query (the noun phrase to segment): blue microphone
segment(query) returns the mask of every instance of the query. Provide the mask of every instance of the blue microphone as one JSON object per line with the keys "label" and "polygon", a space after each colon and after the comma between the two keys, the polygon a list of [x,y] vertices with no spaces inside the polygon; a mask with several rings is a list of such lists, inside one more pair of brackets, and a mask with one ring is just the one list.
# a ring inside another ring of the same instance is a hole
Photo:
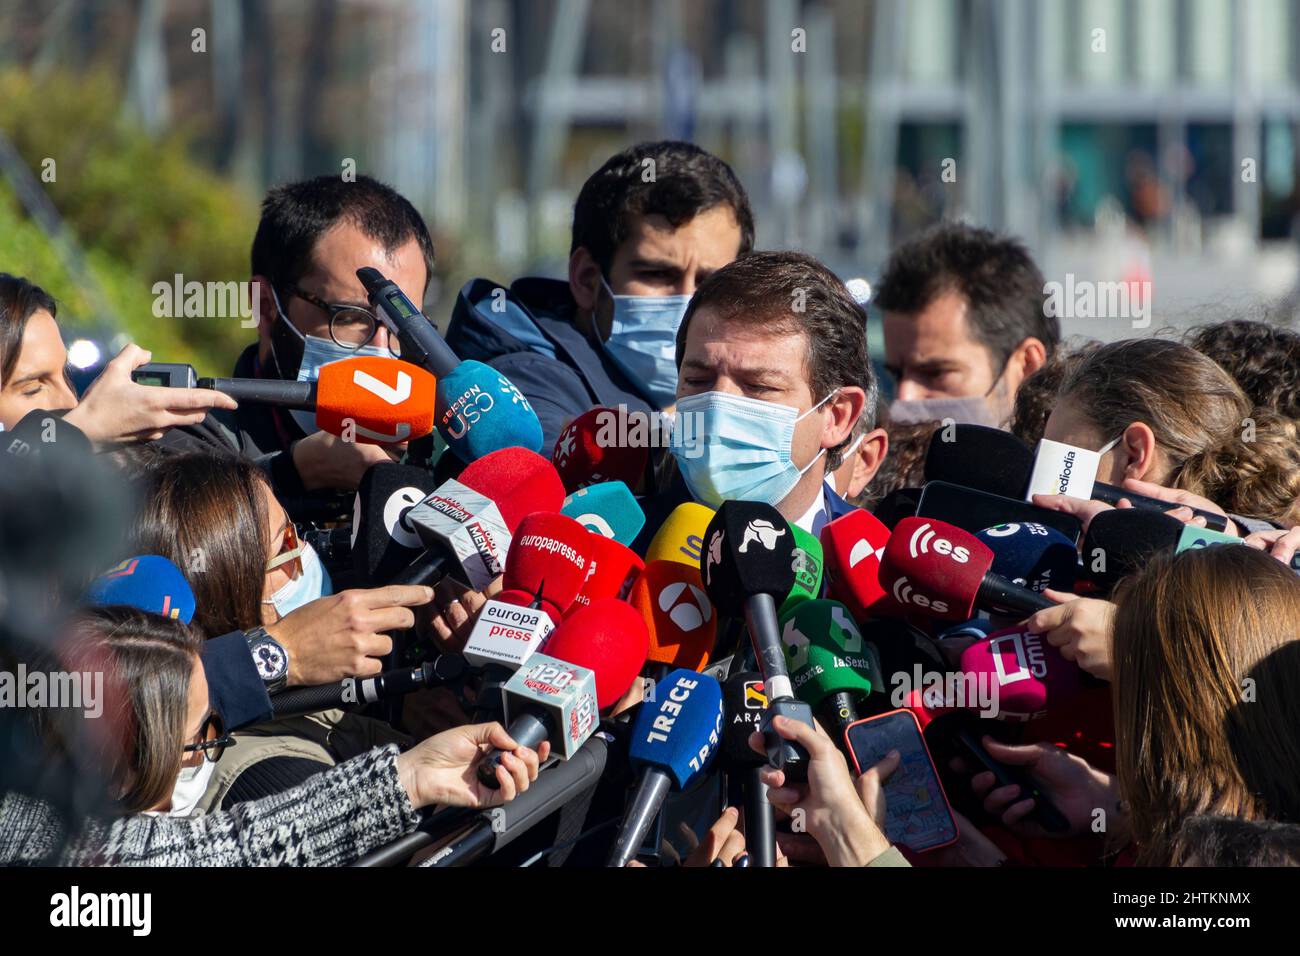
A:
{"label": "blue microphone", "polygon": [[519,389],[502,373],[479,361],[465,360],[436,381],[435,426],[451,451],[464,462],[471,463],[486,455],[507,447],[520,447],[536,452],[541,448],[543,437],[542,427],[534,410]]}
{"label": "blue microphone", "polygon": [[670,789],[684,790],[707,770],[719,747],[724,712],[721,686],[715,678],[686,669],[677,669],[656,684],[652,696],[642,703],[631,730],[628,757],[631,767],[640,770],[640,776],[627,806],[608,865],[622,868],[632,859],[644,838]]}
{"label": "blue microphone", "polygon": [[610,539],[629,547],[646,522],[645,513],[625,483],[621,481],[607,481],[585,487],[571,494],[565,499],[560,513],[573,518],[593,533]]}
{"label": "blue microphone", "polygon": [[1047,587],[1065,593],[1073,590],[1078,572],[1078,552],[1074,543],[1060,531],[1035,522],[1020,522],[994,526],[977,532],[976,537],[993,551],[994,557],[990,571],[1040,595]]}
{"label": "blue microphone", "polygon": [[154,555],[142,555],[127,559],[102,574],[91,582],[82,600],[87,605],[126,605],[190,624],[195,610],[195,599],[188,581],[178,567],[165,557]]}

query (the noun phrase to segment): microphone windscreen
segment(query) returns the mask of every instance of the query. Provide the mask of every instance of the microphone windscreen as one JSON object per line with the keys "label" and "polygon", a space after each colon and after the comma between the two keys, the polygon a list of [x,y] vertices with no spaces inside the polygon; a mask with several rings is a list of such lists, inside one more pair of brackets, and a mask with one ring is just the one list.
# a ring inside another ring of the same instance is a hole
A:
{"label": "microphone windscreen", "polygon": [[650,432],[656,425],[643,413],[597,406],[574,419],[559,435],[552,456],[552,461],[569,492],[594,484],[609,481],[621,481],[631,490],[636,489],[645,471],[652,442]]}
{"label": "microphone windscreen", "polygon": [[794,585],[794,537],[787,522],[773,506],[764,503],[730,500],[721,505],[706,530],[704,555],[701,559],[701,575],[705,589],[714,604],[725,616],[738,617],[742,614],[747,598],[762,594],[770,595],[776,601],[783,601]]}
{"label": "microphone windscreen", "polygon": [[359,356],[321,366],[319,373],[317,395],[316,423],[323,431],[343,436],[362,444],[392,444],[418,438],[429,433],[433,427],[436,381],[433,375],[418,366],[397,359],[377,356]]}
{"label": "microphone windscreen", "polygon": [[1015,499],[1022,499],[1032,471],[1034,459],[1034,452],[1015,435],[992,427],[970,424],[955,424],[939,428],[932,437],[924,464],[925,482],[938,480]]}
{"label": "microphone windscreen", "polygon": [[585,547],[588,555],[588,568],[587,575],[574,601],[566,613],[566,617],[599,598],[616,598],[621,600],[627,597],[635,580],[644,567],[644,561],[629,548],[612,539],[589,533]]}
{"label": "microphone windscreen", "polygon": [[543,432],[539,419],[525,397],[509,379],[497,370],[479,361],[465,360],[436,384],[436,426],[451,452],[464,462],[472,462],[492,452],[518,446],[537,453],[542,446]]}
{"label": "microphone windscreen", "polygon": [[868,511],[857,509],[826,524],[820,533],[825,560],[830,595],[845,605],[856,619],[864,621],[874,616],[897,614],[897,609],[879,580],[880,560],[892,532]]}
{"label": "microphone windscreen", "polygon": [[655,561],[648,563],[634,585],[628,600],[641,616],[649,633],[648,661],[700,671],[707,664],[715,643],[717,630],[717,615],[701,584],[699,569],[674,561]]}
{"label": "microphone windscreen", "polygon": [[86,590],[83,600],[85,604],[98,606],[113,605],[126,605],[169,618],[176,619],[188,624],[192,620],[195,609],[195,597],[185,576],[173,562],[159,555],[140,555],[123,561],[94,579]]}
{"label": "microphone windscreen", "polygon": [[564,501],[561,512],[573,518],[591,532],[616,541],[624,545],[630,545],[645,524],[645,514],[628,487],[621,482],[604,482],[588,486],[570,494]]}
{"label": "microphone windscreen", "polygon": [[872,510],[872,514],[887,528],[892,529],[902,518],[915,516],[920,500],[922,488],[897,488],[885,496]]}
{"label": "microphone windscreen", "polygon": [[545,458],[524,448],[505,448],[488,454],[468,465],[460,475],[458,481],[495,502],[512,536],[523,517],[534,512],[558,512],[564,500],[564,489],[554,468]]}
{"label": "microphone windscreen", "polygon": [[677,669],[655,683],[652,695],[640,705],[629,735],[628,761],[636,768],[651,767],[666,771],[677,789],[682,789],[708,768],[720,743],[723,721],[722,691],[718,681],[712,677],[686,669]]}
{"label": "microphone windscreen", "polygon": [[782,641],[791,682],[798,698],[815,707],[832,694],[844,692],[863,697],[873,692],[872,674],[879,670],[868,658],[862,634],[844,605],[836,601],[817,599],[803,602],[780,620]]}
{"label": "microphone windscreen", "polygon": [[687,502],[676,507],[656,532],[647,549],[645,559],[647,563],[662,560],[672,560],[698,567],[702,556],[704,535],[715,513],[712,509],[695,502]]}
{"label": "microphone windscreen", "polygon": [[880,582],[893,599],[906,608],[943,620],[962,621],[971,618],[979,588],[993,561],[993,553],[973,535],[951,525],[931,519],[914,517],[902,520],[891,535],[881,562]]}
{"label": "microphone windscreen", "polygon": [[1177,548],[1184,526],[1179,520],[1161,512],[1134,508],[1102,510],[1091,519],[1082,544],[1082,577],[1102,594],[1109,594],[1121,579],[1138,570],[1154,555]]}
{"label": "microphone windscreen", "polygon": [[1041,593],[1048,588],[1060,591],[1072,591],[1078,572],[1078,552],[1074,543],[1060,531],[1035,522],[1020,522],[997,525],[977,532],[976,537],[993,551],[992,572],[1036,593]]}
{"label": "microphone windscreen", "polygon": [[434,477],[425,469],[392,463],[380,462],[368,468],[362,477],[354,502],[351,547],[353,568],[365,584],[375,586],[386,584],[426,550],[415,529],[407,523],[406,516],[410,509],[438,487]]}
{"label": "microphone windscreen", "polygon": [[763,713],[768,703],[761,674],[756,671],[744,671],[730,674],[722,686],[724,709],[724,727],[722,737],[721,758],[730,769],[750,769],[763,766],[767,763],[766,757],[756,752],[749,744],[749,737],[759,729]]}
{"label": "microphone windscreen", "polygon": [[516,527],[506,560],[502,584],[505,588],[521,590],[547,601],[562,613],[572,604],[587,577],[589,556],[587,552],[591,535],[573,519],[558,513],[535,512],[522,518]]}
{"label": "microphone windscreen", "polygon": [[1058,713],[1072,702],[1082,689],[1078,666],[1066,659],[1040,635],[1031,634],[1018,627],[997,631],[967,647],[961,654],[960,669],[964,674],[983,675],[993,693],[997,719],[1012,721],[1026,721],[1045,716],[1050,709]]}
{"label": "microphone windscreen", "polygon": [[794,564],[795,578],[791,591],[779,607],[778,614],[783,615],[791,611],[800,603],[818,597],[821,591],[824,564],[822,545],[817,537],[795,525],[790,525],[795,544]]}
{"label": "microphone windscreen", "polygon": [[548,655],[588,669],[595,673],[598,705],[601,710],[616,703],[630,687],[646,660],[649,647],[648,633],[641,617],[628,603],[612,598],[600,598],[564,619],[549,637],[541,650]]}

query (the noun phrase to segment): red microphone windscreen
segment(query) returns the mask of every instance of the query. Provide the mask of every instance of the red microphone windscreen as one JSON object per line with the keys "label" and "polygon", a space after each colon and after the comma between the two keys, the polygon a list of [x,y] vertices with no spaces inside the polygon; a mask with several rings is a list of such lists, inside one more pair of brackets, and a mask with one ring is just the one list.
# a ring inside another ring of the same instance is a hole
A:
{"label": "red microphone windscreen", "polygon": [[424,369],[398,359],[375,356],[359,356],[321,366],[317,389],[316,423],[323,431],[363,444],[382,444],[399,443],[427,435],[433,427],[436,386],[436,378]]}
{"label": "red microphone windscreen", "polygon": [[898,614],[898,607],[879,582],[880,560],[892,532],[872,514],[862,509],[857,509],[825,525],[820,534],[825,570],[829,583],[829,593],[833,598],[846,606],[854,619],[862,621],[875,616]]}
{"label": "red microphone windscreen", "polygon": [[565,619],[549,637],[541,650],[545,654],[592,670],[596,676],[598,707],[603,709],[618,701],[628,689],[644,664],[648,655],[649,638],[645,624],[640,615],[628,604],[613,598],[600,598]]}
{"label": "red microphone windscreen", "polygon": [[631,491],[635,491],[645,471],[652,441],[651,430],[658,427],[655,419],[646,413],[597,406],[574,419],[560,434],[551,457],[569,494],[589,485],[607,481],[623,481]]}
{"label": "red microphone windscreen", "polygon": [[629,548],[612,539],[588,531],[589,539],[585,550],[589,556],[587,576],[574,600],[565,614],[570,615],[599,598],[610,597],[624,599],[644,566],[642,559]]}
{"label": "red microphone windscreen", "polygon": [[535,512],[522,518],[515,529],[504,569],[503,584],[506,589],[517,589],[533,595],[539,595],[562,612],[570,606],[586,579],[590,557],[587,553],[591,534],[574,519],[558,513]]}
{"label": "red microphone windscreen", "polygon": [[930,617],[944,620],[963,621],[971,619],[980,585],[993,560],[993,552],[973,535],[946,523],[928,518],[911,517],[901,520],[895,528],[885,548],[879,574],[880,585],[901,605]]}
{"label": "red microphone windscreen", "polygon": [[1069,705],[1080,692],[1081,684],[1077,665],[1067,660],[1040,635],[1030,634],[1017,626],[992,633],[970,645],[962,652],[960,666],[963,673],[987,676],[998,720],[1027,721],[1045,716],[1049,709],[1059,711]]}
{"label": "red microphone windscreen", "polygon": [[699,671],[707,664],[716,640],[718,616],[701,584],[699,569],[674,561],[651,561],[632,588],[629,602],[640,614],[646,624],[650,639],[649,661]]}
{"label": "red microphone windscreen", "polygon": [[520,447],[509,447],[485,455],[469,465],[460,474],[456,480],[495,502],[512,536],[522,518],[534,512],[560,512],[566,492],[554,467],[541,455]]}

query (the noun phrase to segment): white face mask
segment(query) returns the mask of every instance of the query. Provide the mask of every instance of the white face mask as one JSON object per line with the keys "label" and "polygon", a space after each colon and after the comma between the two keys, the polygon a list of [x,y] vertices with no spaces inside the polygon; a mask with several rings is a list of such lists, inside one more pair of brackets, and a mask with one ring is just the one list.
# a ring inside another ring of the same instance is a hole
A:
{"label": "white face mask", "polygon": [[192,767],[182,767],[172,792],[171,806],[166,815],[175,816],[188,816],[195,808],[206,791],[211,780],[216,764],[204,757],[199,764]]}
{"label": "white face mask", "polygon": [[332,594],[332,580],[320,561],[319,557],[310,544],[303,542],[299,556],[302,566],[302,570],[298,577],[287,582],[261,603],[273,605],[281,619],[293,611],[317,599]]}

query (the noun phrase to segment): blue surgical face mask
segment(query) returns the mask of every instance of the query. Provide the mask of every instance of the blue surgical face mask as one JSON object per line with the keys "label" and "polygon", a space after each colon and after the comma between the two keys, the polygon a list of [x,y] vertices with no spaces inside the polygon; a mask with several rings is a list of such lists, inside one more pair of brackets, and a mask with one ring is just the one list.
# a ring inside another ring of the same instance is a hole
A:
{"label": "blue surgical face mask", "polygon": [[333,593],[331,579],[311,545],[304,542],[299,556],[302,566],[302,570],[298,577],[287,582],[267,599],[262,600],[262,604],[272,604],[281,619],[293,611],[315,600]]}
{"label": "blue surgical face mask", "polygon": [[678,400],[670,449],[689,490],[697,501],[715,509],[725,500],[759,501],[775,506],[793,490],[799,480],[825,452],[825,448],[802,468],[792,462],[792,442],[796,424],[822,406],[833,396],[833,392],[802,415],[790,406],[718,392],[707,392]]}
{"label": "blue surgical face mask", "polygon": [[[321,367],[339,361],[362,356],[392,357],[392,353],[382,346],[366,346],[350,349],[339,345],[331,339],[302,334],[289,320],[281,307],[278,295],[272,290],[276,307],[285,326],[305,344],[296,380],[300,382],[318,382]],[[315,422],[315,412],[306,410],[292,409],[290,413],[298,427],[308,436],[319,430]]]}
{"label": "blue surgical face mask", "polygon": [[609,356],[628,377],[641,386],[649,398],[660,408],[671,406],[676,394],[677,379],[676,354],[676,335],[691,297],[686,295],[656,296],[614,295],[602,276],[602,285],[613,301],[613,315],[610,334],[603,346]]}

